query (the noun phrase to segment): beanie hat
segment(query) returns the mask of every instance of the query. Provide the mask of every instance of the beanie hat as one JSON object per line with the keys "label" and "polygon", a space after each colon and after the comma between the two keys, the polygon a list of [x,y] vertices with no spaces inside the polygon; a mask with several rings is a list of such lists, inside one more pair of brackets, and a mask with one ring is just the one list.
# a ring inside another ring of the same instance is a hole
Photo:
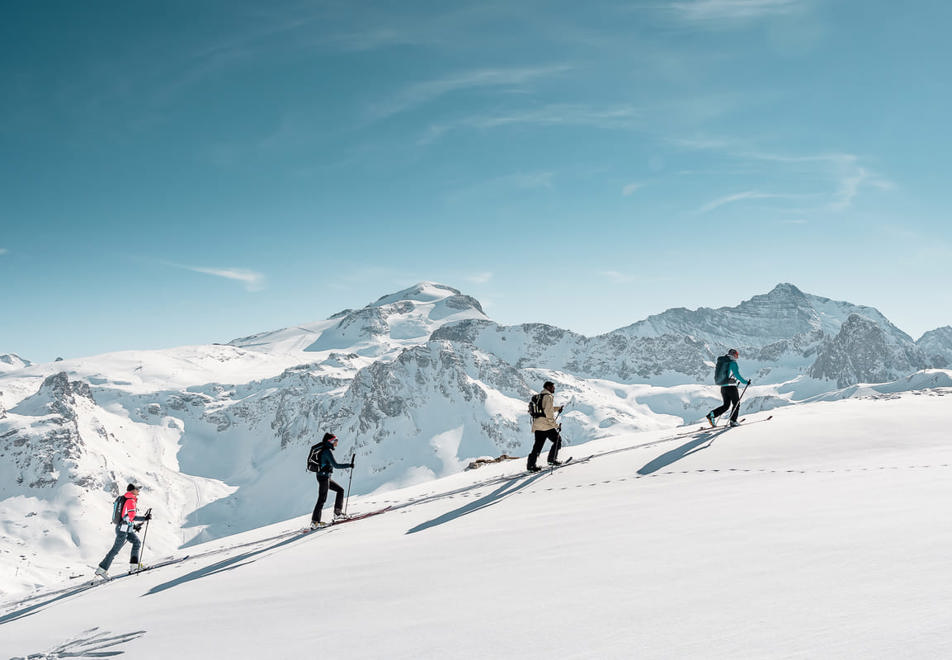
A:
{"label": "beanie hat", "polygon": [[335,434],[329,433],[329,432],[324,434],[322,441],[326,442],[327,441],[335,439],[337,439]]}

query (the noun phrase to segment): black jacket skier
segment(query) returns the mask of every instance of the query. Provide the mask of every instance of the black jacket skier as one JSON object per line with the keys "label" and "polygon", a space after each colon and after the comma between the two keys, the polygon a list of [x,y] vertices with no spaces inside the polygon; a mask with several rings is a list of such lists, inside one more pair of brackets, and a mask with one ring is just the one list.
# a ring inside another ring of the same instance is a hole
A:
{"label": "black jacket skier", "polygon": [[334,468],[343,469],[353,469],[354,463],[344,464],[338,463],[333,456],[333,451],[338,443],[337,437],[331,433],[325,433],[321,442],[316,444],[311,448],[308,459],[308,468],[315,471],[319,487],[319,496],[312,514],[311,528],[313,529],[321,526],[321,513],[327,498],[329,489],[335,491],[334,516],[339,517],[343,515],[344,495],[344,489],[331,478]]}

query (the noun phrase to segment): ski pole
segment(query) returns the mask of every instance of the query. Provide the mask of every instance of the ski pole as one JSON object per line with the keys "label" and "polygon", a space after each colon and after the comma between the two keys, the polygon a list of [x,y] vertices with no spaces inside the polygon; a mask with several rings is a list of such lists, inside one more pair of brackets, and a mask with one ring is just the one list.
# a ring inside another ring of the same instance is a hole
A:
{"label": "ski pole", "polygon": [[729,419],[733,418],[734,412],[739,410],[740,401],[741,401],[749,386],[750,381],[749,378],[743,390],[738,398],[738,400],[734,407],[732,408],[731,413]]}
{"label": "ski pole", "polygon": [[[354,469],[352,466],[350,473],[348,484],[347,495],[345,501],[344,513],[346,515],[349,503],[349,497],[353,475]],[[351,466],[355,465],[355,458],[356,454],[354,453],[352,456]]]}
{"label": "ski pole", "polygon": [[[149,527],[150,519],[146,520],[145,528],[139,554],[139,565],[136,571],[137,575],[141,571],[141,567],[143,563],[143,558],[144,554],[145,544]],[[146,511],[146,516],[151,516],[151,507]]]}

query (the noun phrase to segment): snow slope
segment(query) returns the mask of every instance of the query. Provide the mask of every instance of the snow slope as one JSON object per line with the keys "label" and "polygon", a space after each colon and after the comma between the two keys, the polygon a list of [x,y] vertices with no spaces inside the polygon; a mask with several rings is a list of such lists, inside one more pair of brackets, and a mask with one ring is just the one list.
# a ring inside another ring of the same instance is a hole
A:
{"label": "snow slope", "polygon": [[[493,464],[396,491],[351,498],[352,512],[392,505],[390,512],[302,537],[292,532],[308,520],[305,508],[292,520],[188,549],[191,557],[182,563],[86,590],[75,580],[0,607],[0,645],[5,657],[74,657],[81,652],[123,652],[138,659],[217,657],[224,659],[322,657],[373,658],[803,658],[807,657],[936,658],[952,655],[948,551],[952,538],[943,504],[952,496],[952,387],[939,387],[910,393],[855,392],[853,398],[798,405],[751,416],[746,426],[730,430],[664,430],[613,435],[565,449],[578,462],[555,471],[526,476],[521,461]],[[304,475],[286,486],[314,493],[314,484]],[[103,530],[102,552],[110,542]]]}

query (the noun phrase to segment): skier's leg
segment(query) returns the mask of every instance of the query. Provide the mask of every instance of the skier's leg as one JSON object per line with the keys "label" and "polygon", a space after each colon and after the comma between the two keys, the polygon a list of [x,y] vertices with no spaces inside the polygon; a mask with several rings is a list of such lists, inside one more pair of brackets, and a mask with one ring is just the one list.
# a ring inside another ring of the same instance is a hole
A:
{"label": "skier's leg", "polygon": [[547,458],[548,463],[553,463],[557,461],[559,451],[561,447],[562,441],[560,433],[558,429],[553,429],[548,432],[549,438],[552,442]]}
{"label": "skier's leg", "polygon": [[129,532],[126,536],[132,545],[130,561],[131,564],[139,564],[139,557],[141,546],[141,542],[138,536],[133,532]]}
{"label": "skier's leg", "polygon": [[126,541],[125,523],[116,527],[116,536],[114,544],[104,559],[100,562],[99,567],[106,571],[108,570],[115,557],[119,552]]}
{"label": "skier's leg", "polygon": [[546,440],[547,436],[545,431],[534,431],[534,444],[527,460],[527,468],[532,469],[536,467],[536,463],[539,455],[540,454]]}
{"label": "skier's leg", "polygon": [[317,479],[319,487],[319,494],[318,499],[312,514],[312,522],[320,522],[321,518],[321,513],[327,497],[329,477],[323,477],[318,474]]}
{"label": "skier's leg", "polygon": [[715,418],[718,417],[728,410],[731,406],[731,391],[733,392],[733,396],[737,397],[737,388],[733,386],[722,386],[721,389],[723,404],[710,412]]}
{"label": "skier's leg", "polygon": [[736,422],[738,417],[739,411],[739,394],[738,389],[735,385],[729,388],[731,390],[730,395],[730,403],[733,407],[732,413],[730,419],[732,422]]}
{"label": "skier's leg", "polygon": [[342,512],[344,503],[344,488],[332,479],[328,479],[329,488],[336,492],[334,507],[334,511],[335,515],[339,515]]}

